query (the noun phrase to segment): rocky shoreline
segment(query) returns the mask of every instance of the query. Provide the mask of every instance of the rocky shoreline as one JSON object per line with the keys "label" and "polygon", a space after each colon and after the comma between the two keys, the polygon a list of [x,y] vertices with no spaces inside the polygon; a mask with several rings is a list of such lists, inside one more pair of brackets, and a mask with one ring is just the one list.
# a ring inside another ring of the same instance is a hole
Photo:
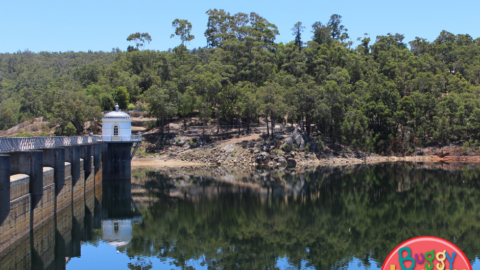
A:
{"label": "rocky shoreline", "polygon": [[480,163],[479,151],[474,149],[466,150],[457,146],[419,148],[415,151],[410,153],[404,153],[400,156],[384,156],[376,154],[365,153],[358,150],[353,150],[342,145],[325,146],[312,143],[306,143],[307,140],[302,132],[296,130],[290,135],[269,138],[259,135],[239,136],[206,144],[202,144],[197,141],[189,141],[185,138],[173,138],[166,143],[161,154],[151,158],[135,157],[132,163],[133,167],[159,166],[164,167],[199,166],[223,166],[244,167],[257,166],[280,167],[313,166],[323,165],[336,166],[363,164],[371,164],[389,162],[439,162]]}

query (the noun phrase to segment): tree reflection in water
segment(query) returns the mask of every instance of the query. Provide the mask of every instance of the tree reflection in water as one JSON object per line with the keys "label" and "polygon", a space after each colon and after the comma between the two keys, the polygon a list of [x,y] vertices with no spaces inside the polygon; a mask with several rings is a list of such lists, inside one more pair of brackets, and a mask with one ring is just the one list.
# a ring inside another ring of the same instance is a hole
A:
{"label": "tree reflection in water", "polygon": [[[196,260],[211,267],[253,269],[274,269],[279,258],[287,257],[290,264],[298,268],[304,265],[320,269],[334,269],[346,267],[356,257],[367,267],[371,265],[379,267],[391,250],[400,243],[410,238],[423,235],[439,236],[457,244],[472,262],[480,252],[479,236],[480,200],[479,187],[477,180],[479,170],[473,166],[440,168],[405,163],[345,168],[319,168],[315,170],[297,172],[260,170],[249,176],[243,172],[207,177],[205,173],[182,171],[138,171],[134,173],[141,184],[132,186],[133,196],[153,197],[158,198],[155,203],[141,209],[143,221],[133,226],[133,238],[129,245],[121,248],[130,257],[154,257],[174,259],[176,267],[187,268],[187,261]],[[147,193],[135,193],[140,188],[147,188]],[[137,262],[141,265],[147,262]]]}

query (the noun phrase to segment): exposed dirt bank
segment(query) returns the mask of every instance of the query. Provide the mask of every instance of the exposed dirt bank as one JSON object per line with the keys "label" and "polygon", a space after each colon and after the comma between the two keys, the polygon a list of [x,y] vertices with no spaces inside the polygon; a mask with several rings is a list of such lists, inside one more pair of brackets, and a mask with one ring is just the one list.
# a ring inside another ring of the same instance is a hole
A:
{"label": "exposed dirt bank", "polygon": [[146,158],[134,158],[132,161],[132,168],[140,168],[161,167],[169,167],[173,168],[180,167],[188,167],[201,166],[205,166],[205,164],[196,162],[188,162],[176,160],[163,160],[156,158],[152,159]]}

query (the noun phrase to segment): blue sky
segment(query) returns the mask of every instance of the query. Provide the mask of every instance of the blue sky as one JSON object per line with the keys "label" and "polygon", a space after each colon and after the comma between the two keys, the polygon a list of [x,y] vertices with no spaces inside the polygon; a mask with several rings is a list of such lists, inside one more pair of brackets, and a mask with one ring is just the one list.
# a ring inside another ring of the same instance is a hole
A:
{"label": "blue sky", "polygon": [[254,11],[276,25],[280,32],[277,41],[288,42],[293,39],[290,28],[300,20],[306,27],[303,40],[311,40],[311,26],[315,21],[327,22],[331,14],[340,14],[343,18],[343,24],[349,29],[349,34],[353,41],[367,32],[373,40],[378,35],[400,33],[405,35],[407,41],[413,40],[417,36],[425,38],[430,41],[434,40],[443,29],[455,34],[467,33],[476,38],[480,36],[479,17],[480,1],[408,0],[400,1],[385,0],[381,1],[337,0],[296,1],[246,0],[235,1],[191,0],[164,1],[140,0],[131,1],[93,0],[74,1],[68,0],[1,0],[0,11],[0,52],[14,52],[27,49],[35,52],[44,51],[109,51],[117,46],[124,51],[130,43],[125,40],[129,34],[136,32],[148,32],[154,41],[146,49],[165,50],[180,45],[180,40],[169,36],[173,33],[171,23],[176,18],[189,20],[193,25],[193,33],[196,37],[187,47],[191,48],[207,45],[203,34],[206,28],[207,20],[206,11],[211,8],[224,9],[231,13]]}

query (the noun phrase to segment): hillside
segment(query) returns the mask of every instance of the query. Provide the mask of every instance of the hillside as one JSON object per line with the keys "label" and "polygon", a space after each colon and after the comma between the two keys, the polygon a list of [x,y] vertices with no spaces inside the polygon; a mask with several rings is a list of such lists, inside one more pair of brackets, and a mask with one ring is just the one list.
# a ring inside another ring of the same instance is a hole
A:
{"label": "hillside", "polygon": [[454,34],[443,30],[433,42],[420,38],[407,42],[401,34],[388,34],[375,37],[363,36],[355,47],[339,15],[333,14],[328,21],[313,23],[310,36],[301,22],[295,24],[291,43],[274,42],[279,31],[274,24],[258,14],[233,14],[217,9],[208,11],[208,26],[205,32],[208,43],[205,48],[187,49],[190,32],[187,20],[179,20],[175,33],[183,42],[176,48],[163,52],[140,49],[150,36],[146,33],[129,36],[134,43],[125,51],[118,49],[108,53],[102,52],[33,53],[27,52],[0,55],[0,114],[0,127],[6,129],[30,119],[43,116],[52,126],[56,135],[85,134],[84,123],[89,121],[95,126],[99,124],[102,111],[111,110],[116,102],[123,109],[147,109],[161,132],[166,123],[173,119],[180,122],[195,117],[200,121],[199,125],[241,125],[247,132],[261,120],[269,125],[267,135],[276,124],[300,124],[309,136],[324,143],[348,145],[358,150],[388,155],[407,152],[419,147],[447,145],[451,142],[477,141],[480,132],[480,39],[466,34]]}

